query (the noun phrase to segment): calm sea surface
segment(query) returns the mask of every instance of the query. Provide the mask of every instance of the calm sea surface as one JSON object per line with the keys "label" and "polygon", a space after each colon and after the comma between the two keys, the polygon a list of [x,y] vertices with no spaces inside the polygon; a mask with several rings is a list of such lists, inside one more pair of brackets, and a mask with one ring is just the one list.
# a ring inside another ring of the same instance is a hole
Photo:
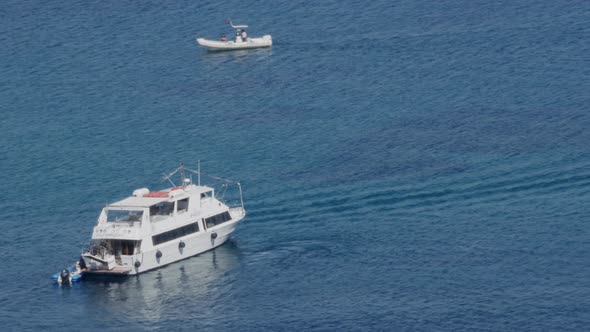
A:
{"label": "calm sea surface", "polygon": [[[574,331],[589,330],[590,318],[590,2],[581,0],[451,1],[179,1],[175,2],[119,1],[4,1],[0,7],[0,325],[3,331],[42,330],[123,330],[300,331],[397,330]],[[207,253],[131,279],[87,281],[65,289],[52,284],[49,276],[75,260],[88,241],[101,208],[141,187],[162,188],[161,173],[174,169],[182,161],[193,166],[200,159],[205,172],[242,181],[248,214],[229,244]],[[251,25],[250,36],[272,34],[275,45],[267,50],[207,53],[195,45],[196,35],[217,39],[221,33],[230,34],[225,18]]]}

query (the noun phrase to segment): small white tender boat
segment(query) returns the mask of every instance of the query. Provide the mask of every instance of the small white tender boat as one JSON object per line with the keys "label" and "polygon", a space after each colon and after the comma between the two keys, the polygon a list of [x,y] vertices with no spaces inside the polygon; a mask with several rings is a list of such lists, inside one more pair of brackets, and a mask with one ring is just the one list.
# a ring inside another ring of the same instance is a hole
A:
{"label": "small white tender boat", "polygon": [[272,39],[271,35],[265,35],[259,38],[252,38],[248,37],[246,30],[249,26],[245,25],[233,25],[231,21],[228,18],[228,22],[235,31],[235,40],[226,40],[223,34],[221,40],[211,40],[203,38],[197,38],[196,40],[198,44],[205,47],[209,50],[214,51],[248,49],[266,47],[272,46]]}

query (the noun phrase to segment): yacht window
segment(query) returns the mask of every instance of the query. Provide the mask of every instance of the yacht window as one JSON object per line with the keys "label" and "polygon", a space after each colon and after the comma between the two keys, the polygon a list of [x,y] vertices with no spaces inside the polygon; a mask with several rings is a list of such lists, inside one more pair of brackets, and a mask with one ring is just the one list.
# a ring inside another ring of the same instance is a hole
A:
{"label": "yacht window", "polygon": [[178,200],[177,203],[177,212],[180,213],[185,212],[188,210],[189,198],[184,198],[186,199]]}
{"label": "yacht window", "polygon": [[125,255],[132,255],[134,254],[135,246],[135,242],[137,241],[127,240],[111,240],[111,246],[113,251],[116,256]]}
{"label": "yacht window", "polygon": [[156,235],[152,237],[153,245],[157,245],[194,233],[199,232],[199,228],[198,223],[194,223],[169,231]]}
{"label": "yacht window", "polygon": [[108,210],[107,215],[107,222],[130,222],[141,221],[143,213],[143,211],[121,210]]}
{"label": "yacht window", "polygon": [[209,191],[210,192],[201,193],[201,198],[203,199],[211,197],[211,192]]}
{"label": "yacht window", "polygon": [[205,219],[205,221],[207,228],[213,227],[215,226],[231,220],[231,217],[228,211],[224,211],[226,212],[221,213]]}
{"label": "yacht window", "polygon": [[90,246],[88,250],[92,255],[104,257],[107,254],[118,256],[125,255],[131,255],[135,254],[136,248],[138,252],[141,241],[127,240],[116,240],[107,240],[93,241]]}
{"label": "yacht window", "polygon": [[174,202],[162,202],[157,204],[150,206],[150,218],[152,218],[156,216],[167,216],[171,215],[174,210]]}

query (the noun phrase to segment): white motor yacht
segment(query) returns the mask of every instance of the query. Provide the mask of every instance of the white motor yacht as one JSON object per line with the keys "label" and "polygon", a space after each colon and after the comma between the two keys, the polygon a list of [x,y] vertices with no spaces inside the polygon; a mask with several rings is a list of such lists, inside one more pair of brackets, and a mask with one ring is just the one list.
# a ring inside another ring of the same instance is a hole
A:
{"label": "white motor yacht", "polygon": [[[171,263],[205,252],[221,245],[226,241],[246,214],[243,204],[241,185],[237,182],[225,182],[224,186],[235,184],[239,190],[239,204],[235,207],[230,207],[216,197],[214,188],[200,185],[200,168],[197,172],[181,166],[164,178],[174,185],[164,190],[154,191],[144,188],[135,190],[131,196],[104,207],[93,230],[91,246],[82,255],[81,263],[84,274],[133,275],[158,268]],[[181,175],[182,186],[175,186],[170,177],[177,173]],[[198,175],[198,184],[193,184],[191,178],[185,176],[185,172],[192,172]]]}

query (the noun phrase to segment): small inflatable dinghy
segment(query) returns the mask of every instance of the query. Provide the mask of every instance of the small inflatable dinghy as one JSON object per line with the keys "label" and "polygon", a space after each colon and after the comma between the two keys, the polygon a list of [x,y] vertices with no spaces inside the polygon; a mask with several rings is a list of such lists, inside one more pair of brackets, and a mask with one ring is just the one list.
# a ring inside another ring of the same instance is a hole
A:
{"label": "small inflatable dinghy", "polygon": [[78,265],[74,267],[70,267],[63,270],[59,273],[52,275],[52,280],[60,285],[65,284],[71,284],[79,282],[83,276],[83,272]]}
{"label": "small inflatable dinghy", "polygon": [[245,41],[235,42],[237,41],[217,41],[200,38],[196,39],[198,44],[205,47],[210,50],[216,51],[225,50],[229,50],[248,49],[255,48],[268,47],[272,46],[272,39],[270,35],[266,35],[261,38],[249,38]]}
{"label": "small inflatable dinghy", "polygon": [[226,20],[235,31],[235,40],[228,40],[223,34],[220,40],[211,40],[203,38],[197,38],[196,40],[198,44],[212,51],[232,50],[247,49],[266,47],[272,46],[272,39],[271,35],[265,35],[259,38],[252,38],[248,37],[246,30],[249,26],[245,25],[233,25],[230,19]]}

